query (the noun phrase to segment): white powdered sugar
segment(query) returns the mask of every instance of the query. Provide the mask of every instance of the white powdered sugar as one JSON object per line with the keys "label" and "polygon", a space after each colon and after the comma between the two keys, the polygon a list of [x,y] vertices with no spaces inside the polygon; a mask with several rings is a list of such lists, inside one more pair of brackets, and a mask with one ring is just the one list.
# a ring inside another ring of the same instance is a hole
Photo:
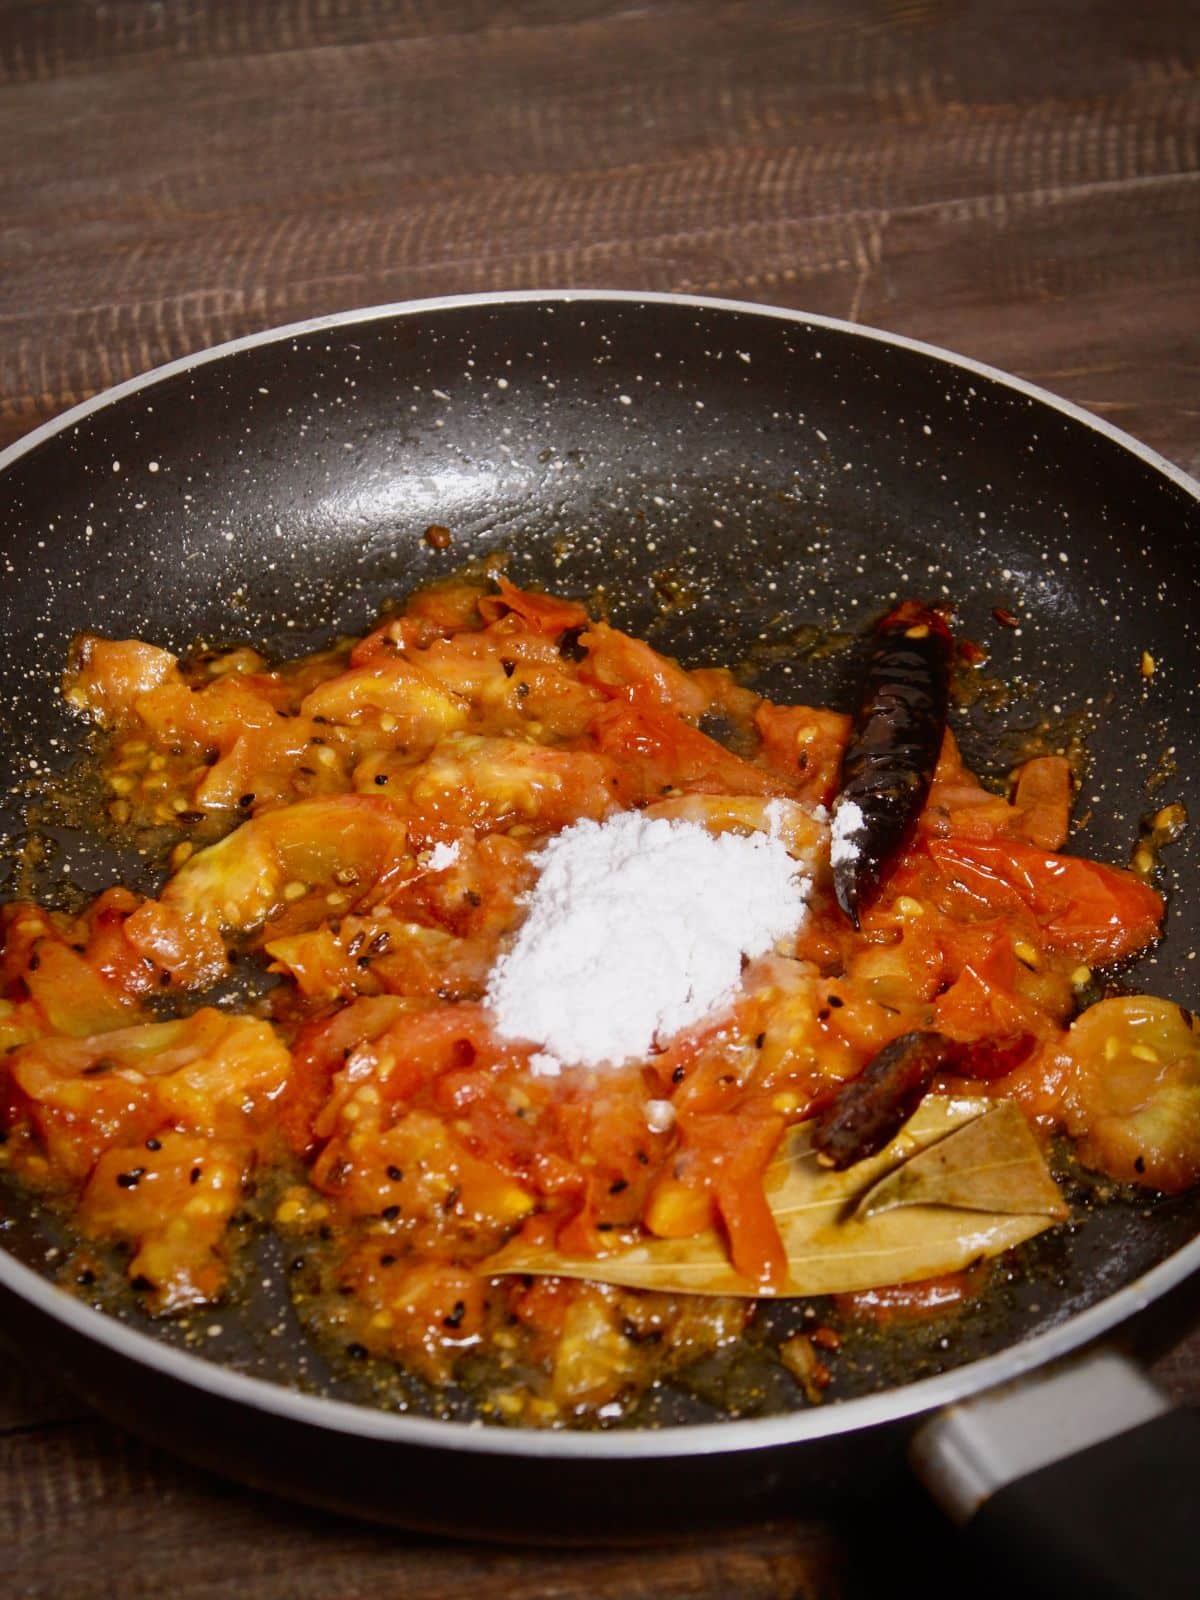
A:
{"label": "white powdered sugar", "polygon": [[602,824],[582,820],[550,840],[535,860],[541,871],[514,947],[494,967],[486,994],[502,1036],[533,1041],[557,1061],[589,1066],[644,1056],[674,1034],[732,1001],[740,983],[743,960],[762,955],[804,923],[810,881],[779,839],[763,834],[712,833],[694,821],[649,819],[633,812],[618,814]]}
{"label": "white powdered sugar", "polygon": [[835,867],[858,859],[861,853],[857,837],[865,830],[865,818],[860,806],[850,799],[837,805],[834,811],[831,829],[830,862]]}

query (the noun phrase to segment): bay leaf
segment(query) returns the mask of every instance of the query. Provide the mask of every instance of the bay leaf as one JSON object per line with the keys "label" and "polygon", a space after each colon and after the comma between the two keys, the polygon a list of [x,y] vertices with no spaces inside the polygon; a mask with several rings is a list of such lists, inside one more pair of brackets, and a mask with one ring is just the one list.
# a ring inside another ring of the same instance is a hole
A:
{"label": "bay leaf", "polygon": [[674,1293],[790,1297],[850,1292],[932,1277],[963,1269],[983,1257],[996,1255],[1044,1231],[1053,1221],[1044,1209],[1017,1213],[929,1203],[897,1203],[864,1217],[857,1212],[862,1200],[882,1181],[914,1157],[985,1116],[997,1103],[977,1098],[929,1096],[886,1149],[840,1173],[818,1163],[808,1123],[792,1128],[763,1176],[766,1194],[782,1238],[788,1262],[787,1276],[776,1288],[749,1282],[732,1268],[725,1240],[714,1229],[688,1239],[649,1238],[602,1257],[573,1257],[517,1237],[484,1265],[489,1274],[554,1275]]}
{"label": "bay leaf", "polygon": [[863,1219],[903,1205],[933,1205],[1010,1215],[1042,1215],[1059,1222],[1070,1212],[1046,1166],[1040,1147],[1019,1107],[1012,1101],[1000,1101],[987,1111],[916,1154],[876,1182],[859,1201],[855,1214]]}

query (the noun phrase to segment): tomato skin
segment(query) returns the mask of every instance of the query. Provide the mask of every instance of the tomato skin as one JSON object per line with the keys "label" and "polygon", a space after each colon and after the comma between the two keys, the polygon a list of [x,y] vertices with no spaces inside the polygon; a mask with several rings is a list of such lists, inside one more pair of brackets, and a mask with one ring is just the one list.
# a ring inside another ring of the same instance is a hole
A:
{"label": "tomato skin", "polygon": [[585,731],[589,718],[605,697],[599,689],[581,678],[574,662],[561,654],[556,637],[531,628],[513,611],[480,631],[458,633],[407,653],[429,682],[435,684],[467,708],[470,727],[486,727],[489,732],[523,736],[532,724],[559,739],[576,739]]}
{"label": "tomato skin", "polygon": [[1059,851],[1068,838],[1073,789],[1070,765],[1063,756],[1042,756],[1026,761],[1018,771],[1014,794],[1014,806],[1020,816],[1013,829],[1037,847]]}
{"label": "tomato skin", "polygon": [[589,619],[583,607],[576,603],[518,588],[502,575],[496,578],[499,594],[482,597],[478,603],[479,612],[487,622],[494,622],[509,612],[515,613],[536,630],[554,637],[568,629],[586,625]]}
{"label": "tomato skin", "polygon": [[679,1162],[688,1182],[709,1188],[729,1239],[730,1256],[736,1270],[747,1280],[767,1288],[783,1283],[788,1265],[780,1236],[763,1188],[763,1174],[781,1139],[785,1125],[783,1117],[739,1113],[726,1115],[686,1114],[679,1119],[683,1140]]}
{"label": "tomato skin", "polygon": [[839,1314],[851,1321],[870,1321],[884,1325],[900,1324],[946,1314],[964,1301],[975,1297],[985,1288],[991,1274],[991,1262],[985,1262],[966,1271],[915,1282],[835,1295],[835,1304]]}
{"label": "tomato skin", "polygon": [[643,690],[633,690],[627,700],[612,701],[591,720],[591,736],[600,750],[614,759],[627,776],[636,780],[638,798],[651,799],[672,788],[695,793],[774,796],[787,794],[785,783],[731,753],[716,741],[655,704]]}
{"label": "tomato skin", "polygon": [[396,624],[404,629],[404,637],[410,641],[426,642],[428,636],[474,630],[479,625],[482,600],[490,593],[490,585],[475,578],[454,575],[417,590],[407,601],[402,618],[396,619]]}
{"label": "tomato skin", "polygon": [[318,1143],[317,1124],[335,1074],[363,1043],[377,1037],[410,1009],[410,1001],[391,995],[360,999],[327,1016],[317,1018],[300,1029],[292,1046],[292,1073],[279,1107],[280,1125],[291,1148],[299,1155],[314,1153]]}
{"label": "tomato skin", "polygon": [[932,839],[925,844],[928,854],[945,878],[957,880],[968,894],[993,911],[1026,911],[1036,922],[1040,942],[1049,950],[1062,951],[1092,965],[1114,962],[1142,951],[1158,937],[1164,906],[1161,896],[1129,872],[1081,858],[1054,854],[1015,840],[993,842]]}
{"label": "tomato skin", "polygon": [[556,1339],[561,1335],[569,1308],[578,1291],[574,1284],[568,1280],[542,1277],[534,1279],[515,1293],[512,1302],[513,1313],[536,1332],[549,1339]]}
{"label": "tomato skin", "polygon": [[798,796],[809,804],[829,805],[836,791],[842,754],[849,734],[850,719],[846,716],[822,709],[803,706],[778,706],[764,700],[757,708],[753,719],[762,741],[760,759],[767,768],[793,787]]}
{"label": "tomato skin", "polygon": [[424,1086],[433,1084],[443,1112],[448,1115],[457,1111],[455,1073],[473,1068],[477,1060],[483,1065],[497,1053],[490,1024],[481,1006],[467,1003],[414,1008],[411,1001],[407,1010],[368,1046],[376,1063],[377,1087],[389,1106],[410,1102]]}
{"label": "tomato skin", "polygon": [[999,1078],[1029,1057],[1039,1038],[1057,1030],[1038,1008],[1013,992],[1017,963],[1010,940],[998,934],[983,954],[966,963],[953,983],[934,1003],[934,1027],[949,1037],[971,1047],[961,1068],[966,1077]]}
{"label": "tomato skin", "polygon": [[[4,936],[0,964],[0,994],[18,1000],[27,995],[37,1029],[79,1037],[126,1025],[137,1018],[136,999],[152,982],[152,970],[137,960],[123,939],[122,924],[135,897],[111,890],[92,906],[90,938],[87,927],[71,928],[71,939],[61,923],[40,907],[20,901],[0,909],[0,936]],[[73,934],[82,932],[89,941],[81,950]]]}
{"label": "tomato skin", "polygon": [[599,1186],[596,1180],[585,1178],[582,1201],[572,1217],[559,1228],[556,1246],[568,1256],[602,1257],[613,1245],[613,1239],[600,1229],[598,1216]]}
{"label": "tomato skin", "polygon": [[[560,1232],[558,1245],[569,1253],[601,1255],[614,1248],[614,1232],[639,1226],[658,1164],[670,1141],[649,1131],[645,1118],[647,1092],[640,1071],[612,1072],[610,1091],[600,1095],[588,1095],[582,1085],[567,1091],[569,1099],[556,1101],[541,1118],[542,1138],[558,1136],[575,1177],[570,1189],[579,1207]],[[563,1185],[565,1170],[539,1168],[538,1177],[545,1192],[548,1182]]]}
{"label": "tomato skin", "polygon": [[177,678],[177,657],[164,650],[138,640],[111,641],[85,633],[73,642],[70,660],[63,684],[63,692],[69,703],[80,709],[87,709],[103,724],[130,713],[140,697]]}
{"label": "tomato skin", "polygon": [[390,714],[399,737],[407,745],[431,746],[438,737],[467,725],[470,706],[459,697],[448,693],[408,657],[387,652],[377,654],[316,686],[304,699],[300,709],[305,718],[322,718],[335,723],[352,723],[372,714]]}
{"label": "tomato skin", "polygon": [[[352,872],[356,896],[379,895],[410,872],[407,824],[387,802],[376,797],[342,794],[260,814],[214,845],[191,856],[168,883],[157,901],[147,901],[127,920],[126,934],[135,949],[188,987],[215,982],[228,971],[224,931],[238,932],[275,917],[271,932],[288,930],[325,919],[329,911],[324,891],[334,889],[336,873]],[[297,881],[305,893],[290,908],[286,890]]]}
{"label": "tomato skin", "polygon": [[590,623],[579,641],[586,654],[579,670],[580,678],[612,697],[628,697],[636,693],[647,702],[681,717],[698,717],[709,707],[709,694],[674,662],[658,653],[645,643],[602,623]]}
{"label": "tomato skin", "polygon": [[388,789],[392,809],[408,818],[409,838],[418,849],[468,830],[487,834],[516,825],[534,826],[540,831],[556,831],[585,817],[597,820],[636,797],[632,784],[617,763],[592,749],[556,748],[521,739],[457,733],[440,740],[422,764],[399,773]]}

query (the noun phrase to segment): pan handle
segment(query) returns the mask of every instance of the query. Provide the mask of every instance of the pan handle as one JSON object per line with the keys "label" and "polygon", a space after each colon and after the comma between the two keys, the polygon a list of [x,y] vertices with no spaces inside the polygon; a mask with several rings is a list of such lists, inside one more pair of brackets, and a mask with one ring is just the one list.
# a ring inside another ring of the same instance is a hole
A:
{"label": "pan handle", "polygon": [[989,1574],[1020,1575],[1005,1592],[1050,1595],[1086,1594],[1090,1600],[1193,1600],[1200,1590],[1200,1409],[1175,1408],[1135,1363],[1111,1346],[1098,1346],[946,1410],[921,1425],[910,1444],[911,1464],[940,1505],[963,1529],[964,1539]]}

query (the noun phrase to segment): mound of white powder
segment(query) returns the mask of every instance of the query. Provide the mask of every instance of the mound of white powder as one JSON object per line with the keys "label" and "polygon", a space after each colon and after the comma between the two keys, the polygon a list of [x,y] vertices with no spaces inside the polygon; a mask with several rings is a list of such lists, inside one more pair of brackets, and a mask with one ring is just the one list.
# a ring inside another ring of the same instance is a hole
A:
{"label": "mound of white powder", "polygon": [[619,1063],[640,1056],[733,999],[739,985],[743,959],[762,955],[804,923],[810,882],[780,840],[766,835],[713,834],[697,823],[621,813],[602,824],[583,820],[554,837],[534,860],[541,871],[514,947],[494,967],[486,994],[502,1036],[535,1042],[558,1060],[575,1064]]}

